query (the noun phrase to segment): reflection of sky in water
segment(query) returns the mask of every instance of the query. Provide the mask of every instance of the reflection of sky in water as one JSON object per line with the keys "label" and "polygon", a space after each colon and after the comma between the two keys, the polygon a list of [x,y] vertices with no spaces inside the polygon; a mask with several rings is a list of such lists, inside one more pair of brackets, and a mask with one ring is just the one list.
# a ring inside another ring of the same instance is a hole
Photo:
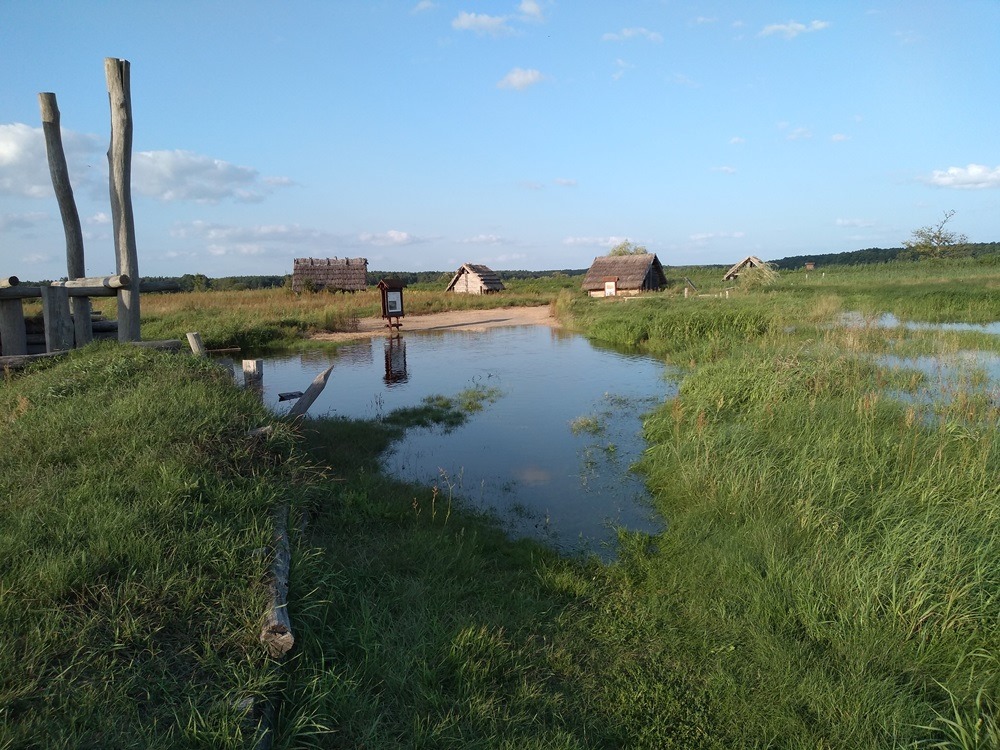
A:
{"label": "reflection of sky in water", "polygon": [[908,402],[927,404],[949,400],[957,390],[973,388],[991,393],[1000,404],[1000,355],[991,352],[973,351],[962,351],[951,355],[906,357],[884,355],[878,358],[879,364],[886,367],[919,371],[926,376],[926,380],[916,393],[892,391],[892,395]]}
{"label": "reflection of sky in water", "polygon": [[[266,357],[264,367],[265,400],[278,412],[287,410],[292,402],[278,404],[277,393],[305,389],[314,376],[333,363],[333,370],[325,390],[309,414],[376,419],[398,408],[418,405],[427,395],[453,396],[473,386],[498,389],[502,396],[455,430],[413,429],[384,457],[383,466],[391,474],[428,486],[427,504],[432,486],[494,513],[513,534],[545,539],[564,551],[585,549],[607,557],[610,551],[601,547],[615,538],[610,523],[653,532],[657,527],[641,477],[628,470],[646,448],[641,436],[641,416],[676,392],[676,383],[666,382],[664,364],[651,358],[596,348],[585,339],[540,326],[497,328],[485,332],[404,333],[401,339],[376,338],[341,348],[337,354],[317,351]],[[573,432],[570,423],[582,417],[592,418],[597,430]]]}
{"label": "reflection of sky in water", "polygon": [[894,328],[901,327],[912,330],[964,331],[1000,335],[1000,321],[985,324],[957,323],[934,323],[914,321],[901,322],[896,316],[886,313],[869,320],[860,313],[856,312],[849,312],[842,316],[842,324],[849,327],[859,327],[867,324],[882,328]]}

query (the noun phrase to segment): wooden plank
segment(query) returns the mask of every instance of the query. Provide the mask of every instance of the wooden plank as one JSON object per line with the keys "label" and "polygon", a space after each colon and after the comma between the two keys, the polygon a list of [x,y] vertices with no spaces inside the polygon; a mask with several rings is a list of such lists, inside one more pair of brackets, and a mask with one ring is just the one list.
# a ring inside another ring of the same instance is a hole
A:
{"label": "wooden plank", "polygon": [[51,286],[60,286],[70,288],[83,288],[87,287],[117,289],[123,288],[131,286],[131,278],[126,274],[118,274],[114,275],[97,277],[83,277],[61,281],[57,281],[51,282]]}
{"label": "wooden plank", "polygon": [[290,570],[290,548],[287,529],[288,507],[287,502],[277,510],[274,520],[274,534],[271,552],[270,574],[268,583],[269,591],[269,605],[264,617],[264,621],[260,635],[260,642],[265,645],[270,656],[277,659],[281,658],[291,650],[295,641],[287,608],[288,581]]}
{"label": "wooden plank", "polygon": [[[116,271],[135,281],[139,278],[133,209],[131,196],[132,114],[130,91],[130,63],[125,59],[105,58],[105,68],[111,115],[111,139],[108,152],[111,208],[116,254]],[[119,341],[135,341],[141,339],[139,288],[134,283],[118,290]]]}
{"label": "wooden plank", "polygon": [[72,349],[74,345],[74,328],[70,312],[68,294],[65,288],[46,286],[41,288],[45,334],[46,349],[48,353]]}
{"label": "wooden plank", "polygon": [[199,332],[188,332],[186,335],[193,354],[199,357],[203,357],[207,356],[207,352],[203,344]]}
{"label": "wooden plank", "polygon": [[7,299],[0,299],[0,355],[8,356],[13,355],[27,355],[26,331],[21,300]]}
{"label": "wooden plank", "polygon": [[300,418],[304,416],[308,409],[325,388],[333,368],[333,364],[317,376],[310,385],[307,390],[296,402],[289,411],[288,415],[293,418]]}

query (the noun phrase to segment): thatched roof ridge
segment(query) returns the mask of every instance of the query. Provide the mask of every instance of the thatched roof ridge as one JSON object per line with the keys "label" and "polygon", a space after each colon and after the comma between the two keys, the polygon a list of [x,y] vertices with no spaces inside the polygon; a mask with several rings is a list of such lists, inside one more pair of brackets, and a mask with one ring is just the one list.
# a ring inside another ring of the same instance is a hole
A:
{"label": "thatched roof ridge", "polygon": [[606,256],[595,258],[582,283],[582,289],[586,291],[597,291],[603,289],[607,280],[616,278],[618,288],[624,290],[636,290],[646,288],[655,289],[666,286],[666,278],[661,264],[656,255],[652,253],[634,255]]}
{"label": "thatched roof ridge", "polygon": [[293,290],[298,292],[309,286],[316,290],[327,289],[337,291],[363,291],[367,285],[367,258],[338,258],[321,259],[311,258],[294,258],[292,284]]}
{"label": "thatched roof ridge", "polygon": [[767,264],[758,257],[752,255],[745,258],[730,268],[728,272],[724,275],[724,280],[731,280],[737,278],[740,271],[746,268],[756,268],[765,267]]}
{"label": "thatched roof ridge", "polygon": [[445,291],[452,291],[459,279],[465,274],[470,274],[476,276],[480,279],[481,284],[486,291],[503,291],[505,288],[498,273],[486,266],[480,264],[464,263],[457,271],[450,281]]}

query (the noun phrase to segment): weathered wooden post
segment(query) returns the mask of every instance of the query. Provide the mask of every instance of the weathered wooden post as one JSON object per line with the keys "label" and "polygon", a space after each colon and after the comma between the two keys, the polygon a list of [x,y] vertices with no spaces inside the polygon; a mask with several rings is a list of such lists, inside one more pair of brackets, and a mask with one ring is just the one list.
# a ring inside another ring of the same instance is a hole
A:
{"label": "weathered wooden post", "polygon": [[43,309],[45,345],[47,352],[52,352],[68,350],[73,348],[74,340],[74,329],[70,314],[69,296],[67,287],[51,286],[40,286]]}
{"label": "weathered wooden post", "polygon": [[110,201],[115,243],[117,273],[128,276],[131,283],[118,291],[118,339],[123,342],[140,340],[139,274],[130,182],[132,142],[132,114],[130,94],[130,66],[128,60],[105,58],[105,67],[111,114],[111,138],[108,154],[110,181]]}
{"label": "weathered wooden post", "polygon": [[[67,278],[71,281],[85,276],[84,245],[81,224],[73,193],[61,137],[60,118],[55,93],[43,92],[38,95],[50,174],[62,219],[66,242]],[[74,322],[75,346],[83,346],[93,340],[91,321],[91,303],[89,297],[73,297],[70,301],[70,307]]]}
{"label": "weathered wooden post", "polygon": [[191,349],[194,355],[200,357],[207,357],[207,351],[198,332],[188,332],[186,335]]}
{"label": "weathered wooden post", "polygon": [[261,393],[263,392],[263,359],[256,359],[252,360],[242,360],[242,368],[244,375],[244,382],[245,388]]}
{"label": "weathered wooden post", "polygon": [[[22,355],[27,353],[27,344],[22,302],[20,299],[7,299],[0,296],[0,355]],[[0,277],[0,290],[16,287],[19,283],[17,276]]]}

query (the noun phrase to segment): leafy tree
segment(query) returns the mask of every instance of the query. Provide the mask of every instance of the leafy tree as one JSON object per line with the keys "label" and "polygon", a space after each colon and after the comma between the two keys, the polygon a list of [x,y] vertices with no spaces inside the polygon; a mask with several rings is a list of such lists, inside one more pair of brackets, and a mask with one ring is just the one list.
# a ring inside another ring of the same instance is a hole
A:
{"label": "leafy tree", "polygon": [[947,230],[946,225],[955,214],[955,210],[945,211],[941,221],[934,225],[923,227],[912,232],[911,239],[903,242],[904,246],[916,257],[928,257],[933,258],[948,257],[956,254],[956,249],[967,244],[967,239],[966,235]]}
{"label": "leafy tree", "polygon": [[648,254],[647,248],[632,242],[626,239],[613,247],[608,255],[612,256],[643,255]]}

